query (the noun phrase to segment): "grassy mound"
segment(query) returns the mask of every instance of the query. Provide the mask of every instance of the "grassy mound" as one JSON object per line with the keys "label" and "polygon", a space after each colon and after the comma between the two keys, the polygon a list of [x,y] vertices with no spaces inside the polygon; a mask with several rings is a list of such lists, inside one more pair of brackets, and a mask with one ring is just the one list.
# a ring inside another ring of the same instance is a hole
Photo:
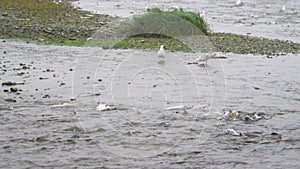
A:
{"label": "grassy mound", "polygon": [[147,12],[157,13],[161,14],[172,15],[183,19],[188,21],[201,30],[205,35],[209,35],[210,33],[209,27],[208,25],[202,17],[201,17],[199,12],[195,13],[197,12],[185,11],[184,9],[180,8],[176,8],[170,9],[165,11],[160,9],[161,8],[149,8],[151,9],[147,9]]}

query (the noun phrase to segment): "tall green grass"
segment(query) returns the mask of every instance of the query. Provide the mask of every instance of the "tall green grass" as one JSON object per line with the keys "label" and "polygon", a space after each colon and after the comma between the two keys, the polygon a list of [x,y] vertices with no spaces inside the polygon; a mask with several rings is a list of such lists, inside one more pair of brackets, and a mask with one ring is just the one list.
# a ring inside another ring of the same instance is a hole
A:
{"label": "tall green grass", "polygon": [[183,19],[188,21],[198,28],[206,35],[210,35],[210,31],[209,26],[202,17],[201,17],[199,12],[197,12],[187,11],[181,8],[175,8],[167,10],[163,10],[159,8],[155,7],[156,8],[151,8],[147,9],[147,12],[157,13],[160,14],[165,14],[175,16]]}

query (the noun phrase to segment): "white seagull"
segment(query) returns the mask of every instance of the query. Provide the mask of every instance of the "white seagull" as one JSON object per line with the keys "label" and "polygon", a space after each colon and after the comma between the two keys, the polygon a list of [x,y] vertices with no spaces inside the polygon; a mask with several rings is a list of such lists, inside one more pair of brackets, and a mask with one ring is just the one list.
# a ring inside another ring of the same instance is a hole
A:
{"label": "white seagull", "polygon": [[235,4],[235,6],[238,6],[236,7],[241,6],[243,5],[243,2],[240,1],[242,0],[237,0]]}
{"label": "white seagull", "polygon": [[96,109],[99,111],[108,111],[113,109],[109,106],[109,105],[101,103],[100,102]]}
{"label": "white seagull", "polygon": [[164,47],[165,46],[161,45],[159,51],[158,50],[157,55],[162,61],[165,57],[165,54]]}
{"label": "white seagull", "polygon": [[285,4],[283,4],[281,10],[279,11],[284,12],[285,12],[286,8],[285,9]]}
{"label": "white seagull", "polygon": [[200,15],[200,18],[201,16],[204,20],[205,16],[205,11],[202,11]]}
{"label": "white seagull", "polygon": [[199,57],[196,61],[197,64],[200,65],[207,65],[207,61],[211,58],[216,56],[217,54],[218,53],[213,53],[211,54],[206,54],[202,56]]}

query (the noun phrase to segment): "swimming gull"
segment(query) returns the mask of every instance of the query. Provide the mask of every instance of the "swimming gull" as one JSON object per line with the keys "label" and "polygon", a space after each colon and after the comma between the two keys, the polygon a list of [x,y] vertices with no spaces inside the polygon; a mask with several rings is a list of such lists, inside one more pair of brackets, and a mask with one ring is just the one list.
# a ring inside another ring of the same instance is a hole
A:
{"label": "swimming gull", "polygon": [[242,6],[243,4],[244,3],[240,1],[242,0],[237,0],[235,4],[235,6]]}
{"label": "swimming gull", "polygon": [[207,65],[207,61],[211,58],[216,56],[218,54],[216,53],[209,54],[211,53],[207,54],[206,54],[199,57],[195,62],[199,65]]}
{"label": "swimming gull", "polygon": [[109,105],[101,103],[100,102],[96,109],[99,111],[108,111],[113,109],[109,106]]}
{"label": "swimming gull", "polygon": [[283,4],[281,10],[279,11],[284,12],[285,12],[286,8],[285,10],[285,4]]}

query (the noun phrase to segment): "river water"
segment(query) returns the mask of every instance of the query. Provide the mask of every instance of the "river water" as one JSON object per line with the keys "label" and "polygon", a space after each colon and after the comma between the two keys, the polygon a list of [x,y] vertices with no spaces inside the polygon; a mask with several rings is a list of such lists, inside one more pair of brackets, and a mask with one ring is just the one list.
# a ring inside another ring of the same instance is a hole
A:
{"label": "river water", "polygon": [[[299,148],[300,111],[299,67],[300,59],[299,55],[289,55],[271,58],[263,56],[223,54],[223,59],[210,59],[207,67],[186,64],[196,58],[193,54],[187,53],[166,51],[166,63],[157,63],[156,51],[148,50],[105,50],[93,47],[66,47],[33,45],[20,42],[1,42],[1,82],[12,81],[25,83],[14,86],[1,86],[0,110],[1,114],[1,133],[0,137],[1,149],[1,168],[30,168],[34,167],[91,168],[101,167],[108,168],[185,168],[189,167],[212,168],[299,168],[300,164],[298,160]],[[99,103],[111,105],[112,109],[105,111],[96,110]],[[15,87],[19,90],[17,92],[7,91]],[[230,109],[234,115],[226,115]],[[181,105],[192,105],[181,109]],[[221,87],[225,84],[225,91]],[[178,69],[174,70],[174,64]]]}
{"label": "river water", "polygon": [[[0,41],[0,82],[18,82],[19,84],[11,86],[4,85],[0,86],[0,168],[171,168],[300,168],[299,156],[300,142],[300,80],[299,75],[300,54],[289,54],[272,58],[259,55],[218,54],[219,58],[210,59],[206,66],[191,64],[198,56],[194,53],[190,53],[166,51],[166,57],[164,62],[159,61],[154,50],[118,50],[93,47],[67,47],[38,45],[15,41]],[[110,109],[99,109],[99,105],[108,105]],[[123,11],[140,11],[131,8]],[[204,3],[209,10],[209,3]]]}

